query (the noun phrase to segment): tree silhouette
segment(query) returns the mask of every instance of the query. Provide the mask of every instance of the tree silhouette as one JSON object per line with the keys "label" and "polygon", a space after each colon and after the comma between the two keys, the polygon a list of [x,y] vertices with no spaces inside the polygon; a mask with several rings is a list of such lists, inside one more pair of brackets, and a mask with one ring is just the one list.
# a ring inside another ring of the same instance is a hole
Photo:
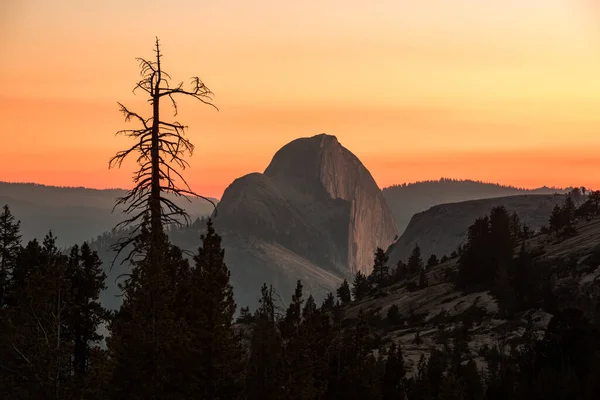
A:
{"label": "tree silhouette", "polygon": [[419,271],[423,268],[423,261],[422,261],[420,248],[417,243],[413,249],[407,263],[409,273],[413,274]]}
{"label": "tree silhouette", "polygon": [[[191,78],[192,83],[191,90],[184,89],[183,81],[172,88],[169,83],[172,77],[162,69],[159,41],[156,37],[155,48],[155,61],[138,58],[142,78],[134,87],[133,92],[140,89],[146,93],[152,106],[152,117],[145,118],[118,102],[120,110],[125,116],[125,121],[134,120],[142,124],[142,128],[122,130],[116,133],[135,139],[135,144],[129,148],[118,152],[109,162],[109,167],[120,167],[125,159],[132,154],[137,154],[138,171],[134,173],[133,181],[136,185],[124,196],[119,198],[114,206],[125,205],[125,213],[130,217],[116,226],[119,228],[131,227],[129,234],[115,244],[114,248],[117,252],[115,259],[123,249],[133,243],[133,248],[123,262],[142,252],[136,241],[141,235],[140,227],[148,219],[152,249],[158,248],[164,225],[182,225],[181,217],[189,225],[190,219],[186,211],[167,198],[166,193],[178,196],[195,196],[210,200],[193,192],[179,171],[190,165],[183,158],[186,153],[193,154],[194,146],[184,135],[186,127],[177,121],[168,122],[160,118],[160,103],[163,98],[170,100],[176,117],[177,111],[176,95],[189,96],[219,110],[211,101],[213,94],[207,86],[197,77]],[[178,180],[182,183],[183,187],[178,186]]]}
{"label": "tree silhouette", "polygon": [[[186,318],[192,339],[189,351],[193,355],[190,368],[194,370],[194,388],[199,397],[205,399],[237,399],[243,388],[243,353],[239,339],[232,329],[233,318],[236,307],[233,295],[233,288],[230,283],[230,272],[224,261],[225,252],[221,245],[221,237],[215,232],[211,219],[207,223],[207,233],[201,236],[202,244],[194,258],[195,268],[192,269],[190,277],[190,290],[185,292],[189,302],[182,308],[186,308]],[[202,360],[197,364],[192,360]]]}
{"label": "tree silhouette", "polygon": [[373,279],[377,284],[379,288],[385,287],[387,285],[389,277],[389,269],[387,265],[389,258],[383,249],[378,246],[374,255],[374,266],[371,275]]}
{"label": "tree silhouette", "polygon": [[349,285],[346,279],[344,279],[344,280],[340,286],[336,291],[337,296],[340,301],[344,304],[351,302],[351,290]]}
{"label": "tree silhouette", "polygon": [[428,260],[426,266],[428,268],[436,266],[439,264],[439,261],[436,255],[432,253]]}
{"label": "tree silhouette", "polygon": [[14,269],[21,246],[20,243],[21,238],[20,231],[20,221],[16,221],[6,204],[0,216],[0,308],[4,305],[13,269]]}
{"label": "tree silhouette", "polygon": [[364,298],[368,293],[371,289],[371,286],[365,274],[364,275],[361,271],[357,271],[355,278],[353,282],[353,286],[351,291],[353,296],[355,300],[360,300]]}

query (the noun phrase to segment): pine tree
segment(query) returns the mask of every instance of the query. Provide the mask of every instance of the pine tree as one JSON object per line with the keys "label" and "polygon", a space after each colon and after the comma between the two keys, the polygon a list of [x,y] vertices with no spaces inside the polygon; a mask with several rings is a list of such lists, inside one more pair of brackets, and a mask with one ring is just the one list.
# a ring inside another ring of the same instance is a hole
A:
{"label": "pine tree", "polygon": [[423,267],[423,261],[422,261],[420,248],[417,243],[412,251],[407,263],[408,270],[410,274],[413,274],[419,272]]}
{"label": "pine tree", "polygon": [[57,249],[54,237],[51,232],[45,238],[41,246],[37,241],[31,241],[19,255],[14,270],[13,302],[3,313],[5,317],[3,325],[0,347],[0,353],[3,365],[3,376],[6,372],[9,376],[2,378],[3,392],[9,393],[16,398],[39,399],[65,399],[72,385],[71,358],[73,343],[65,329],[68,323],[68,294],[70,290],[70,282],[67,276],[67,259]]}
{"label": "pine tree", "polygon": [[379,398],[381,391],[381,386],[379,369],[375,358],[372,353],[374,346],[374,337],[368,322],[367,315],[360,309],[354,326],[345,333],[344,338],[344,351],[342,373],[342,383],[341,398],[352,399],[375,399]]}
{"label": "pine tree", "polygon": [[426,267],[429,268],[433,267],[438,265],[439,263],[437,256],[434,254],[432,254],[428,259]]}
{"label": "pine tree", "polygon": [[207,231],[205,235],[201,235],[202,245],[194,257],[195,267],[191,270],[189,302],[183,306],[186,310],[185,317],[191,337],[190,360],[193,371],[194,393],[201,398],[209,400],[224,399],[235,399],[240,397],[243,389],[243,369],[242,350],[240,341],[232,329],[233,319],[236,307],[233,296],[233,289],[230,283],[230,273],[224,261],[224,251],[221,247],[221,238],[214,230],[212,220],[207,221]]}
{"label": "pine tree", "polygon": [[464,251],[459,260],[458,285],[462,290],[476,290],[479,286],[488,282],[496,273],[492,265],[491,254],[490,249],[492,241],[491,239],[489,218],[487,216],[483,218],[477,218],[473,224],[468,229],[467,240]]}
{"label": "pine tree", "polygon": [[[489,248],[490,254],[492,258],[490,268],[492,270],[500,264],[504,264],[508,265],[512,260],[514,251],[514,247],[516,243],[513,233],[510,216],[505,208],[501,206],[493,208],[490,213],[489,224],[491,245]],[[489,277],[493,276],[490,272]]]}
{"label": "pine tree", "polygon": [[303,302],[302,297],[302,284],[298,282],[295,293],[284,317],[280,324],[283,343],[284,366],[285,364],[282,391],[284,398],[291,399],[305,400],[319,398],[324,391],[326,386],[319,374],[327,364],[323,358],[327,348],[320,343],[322,332],[320,332],[321,324],[321,315],[317,308],[313,297],[311,296],[307,299],[304,307],[300,309]]}
{"label": "pine tree", "polygon": [[396,267],[394,271],[393,280],[394,283],[399,282],[406,278],[408,274],[408,268],[406,264],[400,260],[396,263]]}
{"label": "pine tree", "polygon": [[277,399],[285,399],[282,386],[284,377],[282,373],[283,362],[282,355],[282,339],[277,328],[273,288],[264,284],[261,290],[260,308],[256,311],[246,377],[246,396],[248,400]]}
{"label": "pine tree", "polygon": [[366,276],[360,271],[358,271],[355,276],[354,282],[353,283],[352,294],[355,300],[360,300],[364,298],[368,294],[371,289],[370,284]]}
{"label": "pine tree", "polygon": [[389,269],[387,265],[389,258],[383,249],[377,246],[374,256],[374,263],[373,270],[371,275],[373,279],[377,286],[381,288],[386,286],[389,282]]}
{"label": "pine tree", "polygon": [[297,370],[304,371],[296,381],[296,386],[300,387],[296,392],[295,398],[308,400],[323,398],[328,386],[327,372],[330,360],[328,352],[334,336],[334,332],[330,316],[326,311],[317,309],[313,297],[309,296],[303,310],[303,320],[300,330],[298,347],[301,352],[301,357],[298,365]]}
{"label": "pine tree", "polygon": [[374,346],[374,335],[370,328],[366,314],[360,309],[356,321],[351,328],[343,332],[341,344],[339,371],[339,378],[330,386],[326,398],[355,399],[376,399],[380,397],[381,389],[381,381],[380,366],[372,353]]}
{"label": "pine tree", "polygon": [[404,399],[406,395],[406,371],[401,347],[392,342],[387,352],[382,382],[382,400],[389,400]]}
{"label": "pine tree", "polygon": [[566,234],[571,235],[575,234],[576,232],[574,225],[575,225],[575,221],[576,207],[574,202],[571,196],[567,194],[564,204],[562,208],[562,218],[565,229]]}
{"label": "pine tree", "polygon": [[21,247],[20,221],[16,221],[6,204],[0,216],[0,309],[3,307],[7,300],[8,293],[10,289],[10,283],[12,278],[12,274],[15,267],[18,255]]}
{"label": "pine tree", "polygon": [[513,242],[515,242],[522,238],[522,228],[521,224],[520,219],[516,213],[517,212],[513,212],[510,216],[510,226],[511,236],[513,240]]}
{"label": "pine tree", "polygon": [[69,304],[66,314],[67,324],[65,333],[74,341],[72,353],[73,369],[77,384],[74,395],[79,397],[87,384],[87,376],[91,367],[94,367],[90,354],[93,349],[103,337],[96,332],[101,324],[107,320],[108,314],[99,301],[100,292],[106,288],[105,282],[106,276],[102,269],[101,262],[96,252],[92,252],[88,244],[84,243],[80,250],[78,246],[73,246],[68,260],[66,274],[70,281],[68,297]]}
{"label": "pine tree", "polygon": [[[106,340],[113,365],[111,382],[109,386],[112,398],[117,399],[127,398],[134,400],[167,398],[174,399],[185,399],[194,394],[194,369],[181,367],[189,363],[190,336],[185,317],[187,309],[185,300],[189,293],[190,271],[189,264],[177,247],[171,245],[164,234],[160,246],[152,250],[159,259],[148,256],[135,262],[130,275],[122,286],[124,293],[122,306],[110,324],[111,336]],[[149,254],[144,247],[152,246],[146,235],[150,233],[144,229],[143,234],[138,245],[144,253]]]}
{"label": "pine tree", "polygon": [[551,230],[552,230],[558,235],[560,231],[564,226],[563,219],[563,213],[561,207],[557,205],[555,205],[549,219],[549,226]]}
{"label": "pine tree", "polygon": [[348,283],[346,279],[345,278],[341,285],[337,290],[336,293],[338,298],[342,303],[343,304],[347,304],[351,302],[351,291]]}
{"label": "pine tree", "polygon": [[282,336],[284,340],[291,337],[297,333],[301,322],[303,298],[303,287],[300,280],[298,280],[294,293],[292,297],[292,301],[286,311],[286,315],[281,322],[280,329]]}
{"label": "pine tree", "polygon": [[576,207],[572,197],[568,195],[567,197],[566,195],[565,201],[563,206],[563,210],[565,222],[570,223],[571,223],[574,217],[574,215]]}
{"label": "pine tree", "polygon": [[[335,298],[331,292],[325,297],[325,298],[321,306],[321,310],[323,311],[327,311],[328,312],[333,310],[335,306]],[[350,289],[348,284],[348,297],[350,294]],[[346,283],[347,285],[347,280]]]}

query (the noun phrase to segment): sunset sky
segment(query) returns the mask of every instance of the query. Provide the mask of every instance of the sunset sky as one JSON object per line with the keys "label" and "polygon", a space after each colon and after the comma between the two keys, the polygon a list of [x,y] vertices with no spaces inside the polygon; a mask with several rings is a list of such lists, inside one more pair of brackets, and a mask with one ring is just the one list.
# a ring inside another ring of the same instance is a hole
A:
{"label": "sunset sky", "polygon": [[0,2],[0,180],[102,188],[131,186],[132,165],[109,171],[108,158],[131,142],[113,135],[117,130],[132,127],[118,112],[117,101],[146,116],[151,110],[141,92],[136,96],[130,92],[139,77],[136,57],[151,58],[155,35],[161,39],[164,67],[177,82],[198,74],[213,91],[219,112],[192,100],[182,100],[177,120],[189,126],[188,136],[197,147],[185,174],[193,188],[201,194],[219,197],[232,180],[247,173],[264,170],[277,148],[296,138],[325,132],[337,136],[340,142],[362,160],[380,186],[442,177],[469,178],[527,187],[583,185],[600,189],[600,2],[593,0],[314,0],[295,1],[197,0],[23,0]]}

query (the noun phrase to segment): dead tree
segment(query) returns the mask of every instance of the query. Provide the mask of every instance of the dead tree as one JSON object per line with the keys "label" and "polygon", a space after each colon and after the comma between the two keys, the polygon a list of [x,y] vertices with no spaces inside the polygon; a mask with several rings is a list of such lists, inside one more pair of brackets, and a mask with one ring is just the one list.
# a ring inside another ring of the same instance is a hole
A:
{"label": "dead tree", "polygon": [[[133,120],[142,125],[139,129],[118,130],[117,134],[133,138],[136,142],[129,149],[118,152],[109,162],[109,168],[121,166],[123,161],[131,154],[137,155],[138,170],[134,174],[133,180],[135,187],[127,192],[125,196],[118,198],[113,210],[120,205],[126,206],[124,213],[130,217],[117,225],[115,229],[128,228],[128,234],[114,245],[113,249],[117,251],[113,264],[122,250],[129,246],[134,245],[123,262],[143,252],[138,244],[145,230],[149,233],[149,243],[143,239],[150,248],[156,248],[164,232],[163,225],[181,225],[190,221],[188,213],[165,195],[170,194],[184,197],[191,196],[200,197],[214,204],[211,200],[193,192],[179,171],[190,165],[183,158],[186,153],[193,154],[194,146],[184,135],[187,127],[176,121],[168,122],[161,119],[160,112],[160,99],[170,100],[174,110],[174,116],[177,116],[177,104],[174,98],[179,95],[192,97],[218,110],[212,102],[213,93],[209,89],[198,77],[191,78],[191,89],[184,89],[183,81],[175,86],[170,85],[171,76],[162,69],[159,41],[156,37],[155,48],[155,62],[138,58],[142,78],[135,86],[133,91],[142,90],[149,96],[149,101],[152,106],[152,116],[148,118],[143,117],[119,103],[120,110],[125,116],[126,123]],[[178,180],[183,187],[178,186]]]}

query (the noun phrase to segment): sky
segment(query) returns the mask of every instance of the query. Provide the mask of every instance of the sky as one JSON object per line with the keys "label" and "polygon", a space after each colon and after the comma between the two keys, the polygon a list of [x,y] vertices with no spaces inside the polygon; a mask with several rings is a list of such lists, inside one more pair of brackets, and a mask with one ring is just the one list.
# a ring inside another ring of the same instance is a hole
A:
{"label": "sky", "polygon": [[117,130],[137,127],[124,121],[118,110],[118,100],[140,114],[149,115],[150,106],[140,91],[136,96],[131,91],[140,76],[136,57],[151,58],[155,35],[161,39],[164,67],[177,83],[198,75],[214,93],[219,112],[191,99],[181,99],[177,120],[190,127],[186,134],[196,147],[185,175],[195,192],[218,198],[233,180],[250,172],[262,172],[278,149],[295,138],[325,133],[336,135],[341,144],[358,156],[381,186],[443,177],[476,179],[523,187],[580,185],[600,189],[600,30],[600,4],[595,0],[307,0],[299,2],[267,0],[160,0],[8,0],[0,3],[0,180],[101,188],[130,187],[134,164],[125,164],[120,170],[108,168],[108,159],[131,142],[114,135]]}

